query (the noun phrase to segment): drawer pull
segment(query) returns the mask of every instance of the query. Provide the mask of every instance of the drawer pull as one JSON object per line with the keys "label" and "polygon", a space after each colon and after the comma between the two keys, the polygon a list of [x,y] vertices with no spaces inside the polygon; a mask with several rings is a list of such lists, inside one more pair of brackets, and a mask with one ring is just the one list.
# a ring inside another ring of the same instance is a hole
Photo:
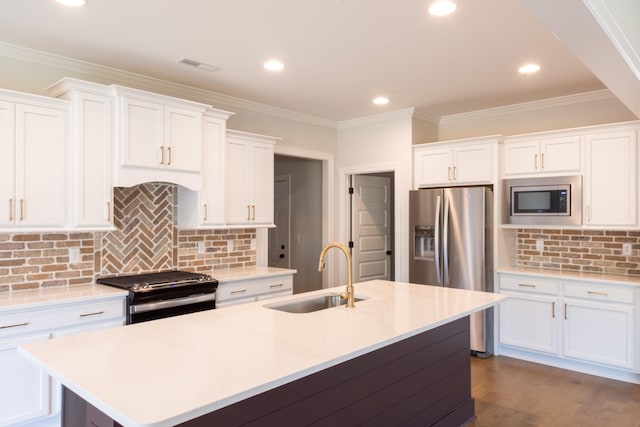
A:
{"label": "drawer pull", "polygon": [[284,284],[282,283],[278,284],[276,284],[270,285],[270,288],[279,288],[284,286]]}
{"label": "drawer pull", "polygon": [[592,291],[588,291],[586,292],[590,295],[607,296],[608,296],[608,293],[606,292]]}
{"label": "drawer pull", "polygon": [[518,286],[521,287],[532,288],[536,288],[536,285],[529,284],[525,284],[519,283]]}
{"label": "drawer pull", "polygon": [[25,323],[21,323],[9,325],[4,325],[0,326],[0,329],[6,329],[18,327],[26,326],[30,324],[30,322],[23,322]]}
{"label": "drawer pull", "polygon": [[80,317],[87,317],[100,315],[104,314],[104,310],[102,310],[100,311],[88,313],[80,314]]}
{"label": "drawer pull", "polygon": [[239,290],[231,291],[231,294],[236,294],[245,293],[246,291],[246,289],[243,289]]}

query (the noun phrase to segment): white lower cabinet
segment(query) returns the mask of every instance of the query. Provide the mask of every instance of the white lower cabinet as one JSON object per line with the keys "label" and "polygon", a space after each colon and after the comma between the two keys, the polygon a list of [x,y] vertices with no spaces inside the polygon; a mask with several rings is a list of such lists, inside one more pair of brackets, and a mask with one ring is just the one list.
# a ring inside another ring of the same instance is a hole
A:
{"label": "white lower cabinet", "polygon": [[283,296],[291,295],[293,292],[293,278],[292,274],[282,275],[252,279],[229,280],[231,281],[220,280],[216,295],[216,308],[221,308],[239,304],[258,301]]}
{"label": "white lower cabinet", "polygon": [[[499,280],[499,292],[510,296],[499,308],[499,343],[502,353],[508,355],[527,355],[534,360],[538,360],[536,356],[552,356],[538,361],[565,361],[560,365],[571,368],[571,363],[581,363],[580,369],[585,371],[584,364],[593,365],[595,374],[602,374],[597,369],[606,368],[638,373],[636,346],[636,327],[638,307],[636,300],[637,286],[580,280],[550,279],[523,275],[501,274]],[[518,354],[511,354],[510,348],[517,350]]]}
{"label": "white lower cabinet", "polygon": [[60,386],[49,377],[44,371],[33,364],[19,353],[18,347],[23,344],[57,338],[62,336],[125,325],[125,302],[124,297],[87,301],[80,303],[59,303],[32,309],[4,310],[0,317],[0,426],[33,423],[60,412]]}

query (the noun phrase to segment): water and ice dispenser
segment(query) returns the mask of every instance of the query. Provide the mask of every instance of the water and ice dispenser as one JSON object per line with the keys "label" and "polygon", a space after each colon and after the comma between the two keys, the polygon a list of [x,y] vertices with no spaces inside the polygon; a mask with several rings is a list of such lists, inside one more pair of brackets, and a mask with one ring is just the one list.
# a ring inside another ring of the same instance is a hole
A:
{"label": "water and ice dispenser", "polygon": [[435,226],[430,226],[416,225],[414,228],[414,259],[434,260],[435,240]]}

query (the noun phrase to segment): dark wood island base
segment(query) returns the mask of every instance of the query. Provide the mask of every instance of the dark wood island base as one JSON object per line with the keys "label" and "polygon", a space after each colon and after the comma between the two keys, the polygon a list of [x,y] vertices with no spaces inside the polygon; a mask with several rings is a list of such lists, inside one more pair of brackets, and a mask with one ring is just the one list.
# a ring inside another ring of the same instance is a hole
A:
{"label": "dark wood island base", "polygon": [[[234,426],[356,426],[462,426],[474,418],[474,401],[471,396],[469,329],[469,318],[465,317],[350,360],[308,376],[180,424],[185,427]],[[121,426],[70,390],[63,388],[63,427],[73,427],[82,425]]]}

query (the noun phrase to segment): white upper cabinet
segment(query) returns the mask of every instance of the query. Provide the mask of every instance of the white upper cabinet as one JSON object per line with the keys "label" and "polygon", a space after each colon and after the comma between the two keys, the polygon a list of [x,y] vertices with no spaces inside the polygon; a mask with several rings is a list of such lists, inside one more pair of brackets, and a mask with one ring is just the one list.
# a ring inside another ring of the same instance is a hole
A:
{"label": "white upper cabinet", "polygon": [[556,136],[546,136],[526,135],[528,136],[509,137],[505,139],[504,150],[504,176],[522,176],[544,174],[563,174],[572,173],[579,174],[581,170],[580,137],[576,135]]}
{"label": "white upper cabinet", "polygon": [[226,184],[225,199],[226,223],[230,225],[273,225],[274,171],[274,144],[279,140],[276,138],[237,131],[227,130],[226,157]]}
{"label": "white upper cabinet", "polygon": [[493,184],[497,176],[497,144],[500,137],[486,137],[488,138],[422,144],[414,146],[414,188],[437,186],[446,186],[468,184]]}
{"label": "white upper cabinet", "polygon": [[210,109],[205,113],[203,129],[203,147],[202,156],[203,168],[202,172],[203,182],[201,191],[192,191],[182,186],[178,187],[178,226],[182,228],[194,228],[223,226],[225,222],[225,212],[224,208],[226,135],[226,121],[233,113],[214,109]]}
{"label": "white upper cabinet", "polygon": [[130,186],[145,182],[164,181],[182,185],[193,190],[199,190],[202,186],[202,138],[203,114],[207,107],[206,105],[117,86],[111,86],[116,98],[116,163],[115,186]]}
{"label": "white upper cabinet", "polygon": [[637,184],[638,176],[637,172],[638,154],[637,145],[638,127],[614,127],[609,130],[584,136],[586,152],[583,198],[584,211],[583,216],[583,222],[585,226],[637,227],[638,223],[637,218]]}
{"label": "white upper cabinet", "polygon": [[66,173],[68,104],[63,101],[8,92],[0,92],[0,143],[0,163],[2,180],[0,184],[1,209],[0,218],[0,226],[9,227],[47,228],[64,226],[66,221]]}
{"label": "white upper cabinet", "polygon": [[49,92],[54,96],[66,99],[71,102],[70,159],[69,175],[70,225],[75,227],[98,229],[111,227],[113,223],[112,144],[112,108],[111,97],[107,86],[66,78],[49,87]]}

